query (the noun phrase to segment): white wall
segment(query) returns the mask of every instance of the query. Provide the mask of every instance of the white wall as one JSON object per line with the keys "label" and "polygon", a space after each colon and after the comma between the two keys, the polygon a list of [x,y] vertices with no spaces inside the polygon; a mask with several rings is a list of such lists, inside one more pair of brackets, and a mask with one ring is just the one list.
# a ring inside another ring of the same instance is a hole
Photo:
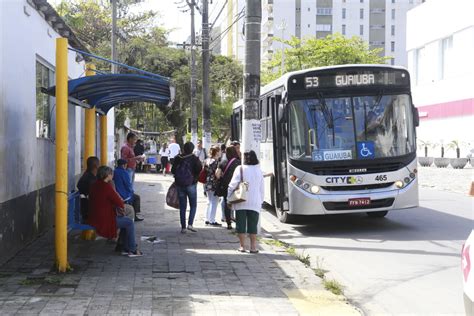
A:
{"label": "white wall", "polygon": [[[23,0],[15,1],[0,1],[1,44],[0,75],[0,111],[1,115],[0,134],[0,203],[54,184],[55,161],[54,157],[55,145],[50,140],[36,138],[35,128],[36,120],[36,61],[39,56],[51,65],[55,65],[55,39],[59,36],[46,22],[33,7]],[[77,127],[70,132],[76,135],[75,143],[70,146],[74,152],[69,154],[80,158],[80,136],[77,132],[81,122],[78,108],[69,114]],[[69,52],[69,77],[74,78],[82,76],[84,65],[75,61],[76,53]],[[73,166],[75,175],[80,172],[80,159],[76,159]]]}
{"label": "white wall", "polygon": [[[474,8],[474,0],[451,0],[448,6],[446,1],[438,0],[431,0],[407,12],[407,35],[408,67],[412,76],[412,92],[414,104],[418,107],[440,104],[460,100],[474,100],[474,20],[473,16]],[[474,147],[474,116],[472,115],[454,116],[434,119],[422,118],[418,132],[418,138],[427,141],[438,144],[442,141],[446,144],[453,140],[458,140],[462,142],[461,155],[465,156],[470,149]],[[449,64],[448,73],[442,76],[442,40],[448,37],[452,37],[452,50],[447,60]],[[456,153],[450,152],[446,154],[451,157]],[[439,147],[434,153],[439,156]]]}

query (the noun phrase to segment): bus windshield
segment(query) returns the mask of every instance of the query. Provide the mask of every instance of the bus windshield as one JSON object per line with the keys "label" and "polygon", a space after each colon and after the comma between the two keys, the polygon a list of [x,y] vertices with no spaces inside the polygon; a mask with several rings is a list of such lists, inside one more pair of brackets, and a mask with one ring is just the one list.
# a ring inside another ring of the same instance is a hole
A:
{"label": "bus windshield", "polygon": [[415,151],[415,137],[411,102],[408,94],[389,95],[377,94],[379,95],[327,98],[322,96],[312,99],[292,100],[289,105],[290,140],[289,156],[296,160],[315,161],[326,161],[381,158],[401,156]]}

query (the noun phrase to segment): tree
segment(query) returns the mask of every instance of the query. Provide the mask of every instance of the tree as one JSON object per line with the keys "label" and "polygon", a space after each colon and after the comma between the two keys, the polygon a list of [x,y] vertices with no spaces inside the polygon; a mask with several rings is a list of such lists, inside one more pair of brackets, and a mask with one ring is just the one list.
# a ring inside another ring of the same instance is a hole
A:
{"label": "tree", "polygon": [[[319,38],[307,38],[302,40],[294,36],[288,40],[284,40],[276,38],[275,40],[282,43],[286,46],[283,50],[279,50],[274,53],[270,61],[263,66],[262,75],[262,83],[265,84],[275,80],[283,74],[288,72],[315,67],[346,64],[382,64],[389,58],[379,56],[382,49],[369,49],[368,44],[358,37],[347,38],[339,34],[333,34],[321,39]],[[283,58],[284,56],[284,69],[281,69]]]}

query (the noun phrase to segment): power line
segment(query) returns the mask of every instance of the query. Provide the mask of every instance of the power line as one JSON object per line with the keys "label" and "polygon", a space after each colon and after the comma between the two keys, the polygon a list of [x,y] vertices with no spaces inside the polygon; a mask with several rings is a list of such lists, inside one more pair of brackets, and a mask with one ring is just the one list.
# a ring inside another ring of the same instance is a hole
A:
{"label": "power line", "polygon": [[226,6],[226,5],[228,2],[228,0],[225,0],[225,1],[219,12],[214,20],[211,24],[210,27],[210,31],[211,31],[221,14]]}
{"label": "power line", "polygon": [[[209,43],[212,44],[218,40],[220,37],[222,41],[222,37],[228,33],[228,32],[232,27],[232,26],[245,16],[244,12],[245,8],[245,6],[239,13],[237,16],[237,17],[230,26],[229,26],[223,31],[215,38]],[[211,50],[215,48],[217,44],[210,48],[210,50]]]}

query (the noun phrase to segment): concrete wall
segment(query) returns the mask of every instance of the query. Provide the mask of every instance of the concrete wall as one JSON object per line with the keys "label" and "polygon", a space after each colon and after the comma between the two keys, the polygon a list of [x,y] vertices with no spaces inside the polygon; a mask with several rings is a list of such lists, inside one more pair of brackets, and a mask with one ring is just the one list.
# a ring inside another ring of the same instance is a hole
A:
{"label": "concrete wall", "polygon": [[[37,235],[52,226],[54,219],[55,145],[55,131],[50,139],[37,138],[35,130],[36,118],[36,61],[40,59],[54,68],[55,60],[55,39],[60,36],[52,29],[38,12],[24,0],[0,1],[1,45],[0,70],[0,254],[0,262],[4,261]],[[69,191],[75,188],[75,178],[80,174],[81,130],[82,120],[81,109],[69,106]],[[69,78],[77,78],[83,74],[84,64],[75,61],[76,53],[69,52]],[[55,116],[52,110],[51,126],[55,124]]]}

